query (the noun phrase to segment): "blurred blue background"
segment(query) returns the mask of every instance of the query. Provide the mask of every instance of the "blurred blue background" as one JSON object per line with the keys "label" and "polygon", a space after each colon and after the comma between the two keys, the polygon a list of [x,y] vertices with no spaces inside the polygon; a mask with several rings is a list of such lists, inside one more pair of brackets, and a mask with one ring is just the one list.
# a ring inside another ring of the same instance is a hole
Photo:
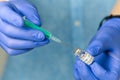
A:
{"label": "blurred blue background", "polygon": [[66,45],[56,43],[51,41],[52,42],[48,45],[43,47],[37,48],[25,54],[17,56],[9,56],[7,62],[4,73],[3,74],[2,80],[74,80],[73,73],[73,68],[75,60],[74,58],[75,58],[73,54],[74,49],[80,47],[84,50],[90,40],[97,30],[99,22],[100,22],[102,18],[109,14],[115,1],[116,0],[28,0],[31,1],[37,7],[42,21],[43,27],[51,32],[60,38],[66,43],[70,45]]}

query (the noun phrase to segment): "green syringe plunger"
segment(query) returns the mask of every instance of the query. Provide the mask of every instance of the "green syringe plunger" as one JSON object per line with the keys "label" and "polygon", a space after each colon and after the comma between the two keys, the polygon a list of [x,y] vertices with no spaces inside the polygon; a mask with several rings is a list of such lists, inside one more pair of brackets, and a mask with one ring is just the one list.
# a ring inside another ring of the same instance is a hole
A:
{"label": "green syringe plunger", "polygon": [[48,31],[36,25],[28,20],[24,18],[24,22],[25,26],[30,28],[38,30],[44,33],[45,36],[50,39],[56,42],[61,43],[62,41],[56,37],[52,35],[53,34]]}

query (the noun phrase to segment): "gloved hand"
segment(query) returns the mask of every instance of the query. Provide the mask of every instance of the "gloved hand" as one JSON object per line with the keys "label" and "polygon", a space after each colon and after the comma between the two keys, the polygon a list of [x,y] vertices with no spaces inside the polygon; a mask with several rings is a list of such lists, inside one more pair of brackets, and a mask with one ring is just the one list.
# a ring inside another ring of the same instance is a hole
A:
{"label": "gloved hand", "polygon": [[24,0],[11,0],[7,2],[3,1],[5,2],[0,2],[0,44],[1,46],[8,54],[13,55],[21,54],[26,52],[36,47],[42,46],[48,43],[49,41],[50,40],[46,39],[43,33],[39,31],[27,28],[24,25],[23,18],[21,17],[26,16],[26,18],[32,22],[37,25],[41,25],[41,21],[40,20],[39,15],[36,8],[32,5],[31,4]]}
{"label": "gloved hand", "polygon": [[95,35],[88,46],[86,50],[88,52],[93,56],[95,57],[95,61],[90,65],[86,65],[85,63],[78,59],[76,62],[74,70],[75,79],[78,80],[119,80],[120,74],[120,18],[113,18],[109,20],[104,23]]}

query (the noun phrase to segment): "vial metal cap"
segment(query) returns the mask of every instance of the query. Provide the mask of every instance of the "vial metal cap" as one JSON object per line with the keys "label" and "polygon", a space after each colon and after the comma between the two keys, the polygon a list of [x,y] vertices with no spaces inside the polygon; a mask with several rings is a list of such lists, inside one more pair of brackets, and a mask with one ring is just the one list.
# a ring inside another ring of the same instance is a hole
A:
{"label": "vial metal cap", "polygon": [[80,49],[76,49],[74,53],[76,57],[77,56],[81,53],[81,50]]}

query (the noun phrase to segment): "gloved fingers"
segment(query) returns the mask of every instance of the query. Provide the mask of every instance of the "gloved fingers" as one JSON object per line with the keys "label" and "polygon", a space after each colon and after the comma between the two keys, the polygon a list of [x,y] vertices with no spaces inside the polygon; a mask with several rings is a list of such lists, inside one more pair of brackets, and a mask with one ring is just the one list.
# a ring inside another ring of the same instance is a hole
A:
{"label": "gloved fingers", "polygon": [[90,66],[91,69],[94,75],[100,80],[113,80],[109,78],[111,77],[110,76],[108,71],[104,69],[104,68],[97,63],[95,62],[93,62]]}
{"label": "gloved fingers", "polygon": [[75,80],[81,80],[80,77],[80,75],[77,69],[77,64],[75,64],[74,67],[74,74]]}
{"label": "gloved fingers", "polygon": [[78,70],[79,74],[81,80],[97,80],[97,79],[93,74],[88,66],[80,60],[77,60],[76,65],[76,70]]}
{"label": "gloved fingers", "polygon": [[120,71],[120,66],[119,62],[120,62],[119,54],[119,50],[115,50],[115,51],[112,52],[112,51],[107,54],[109,55],[106,55],[110,58],[109,59],[108,61],[110,61],[106,63],[110,63],[105,66],[109,66],[108,67],[111,72],[119,73]]}
{"label": "gloved fingers", "polygon": [[0,32],[1,32],[10,37],[18,39],[22,39],[34,41],[41,41],[45,39],[45,37],[43,33],[39,31],[31,29],[29,29],[29,30],[23,27],[22,28],[18,28],[12,25],[8,24],[0,19],[0,26],[5,28],[0,28]]}
{"label": "gloved fingers", "polygon": [[[98,64],[99,63],[94,62],[94,63],[90,65],[90,67],[95,76],[100,80],[118,80],[119,78],[119,76],[117,72],[113,71],[108,71],[103,68],[103,67]],[[108,66],[109,66],[109,65],[108,64]],[[110,66],[111,66],[111,65],[110,64]]]}
{"label": "gloved fingers", "polygon": [[17,50],[11,49],[6,46],[2,43],[0,42],[1,47],[7,52],[5,53],[8,53],[10,55],[17,55],[22,54],[31,50],[33,49],[20,50]]}
{"label": "gloved fingers", "polygon": [[[11,2],[14,4],[17,9],[17,11],[18,9],[20,13],[24,16],[26,16],[26,18],[35,24],[40,25],[41,25],[40,17],[37,10],[35,6],[34,6],[28,2],[24,1],[19,1],[19,3],[15,1]],[[22,3],[22,7],[21,5]]]}
{"label": "gloved fingers", "polygon": [[36,42],[34,41],[23,40],[15,39],[8,37],[2,33],[0,33],[1,38],[0,41],[8,47],[14,49],[28,49],[42,46],[46,44],[48,44],[49,40],[47,39],[46,39],[43,41]]}
{"label": "gloved fingers", "polygon": [[15,12],[7,5],[5,6],[1,6],[2,8],[0,10],[0,18],[4,21],[15,26],[19,27],[23,26],[23,21],[21,16]]}

